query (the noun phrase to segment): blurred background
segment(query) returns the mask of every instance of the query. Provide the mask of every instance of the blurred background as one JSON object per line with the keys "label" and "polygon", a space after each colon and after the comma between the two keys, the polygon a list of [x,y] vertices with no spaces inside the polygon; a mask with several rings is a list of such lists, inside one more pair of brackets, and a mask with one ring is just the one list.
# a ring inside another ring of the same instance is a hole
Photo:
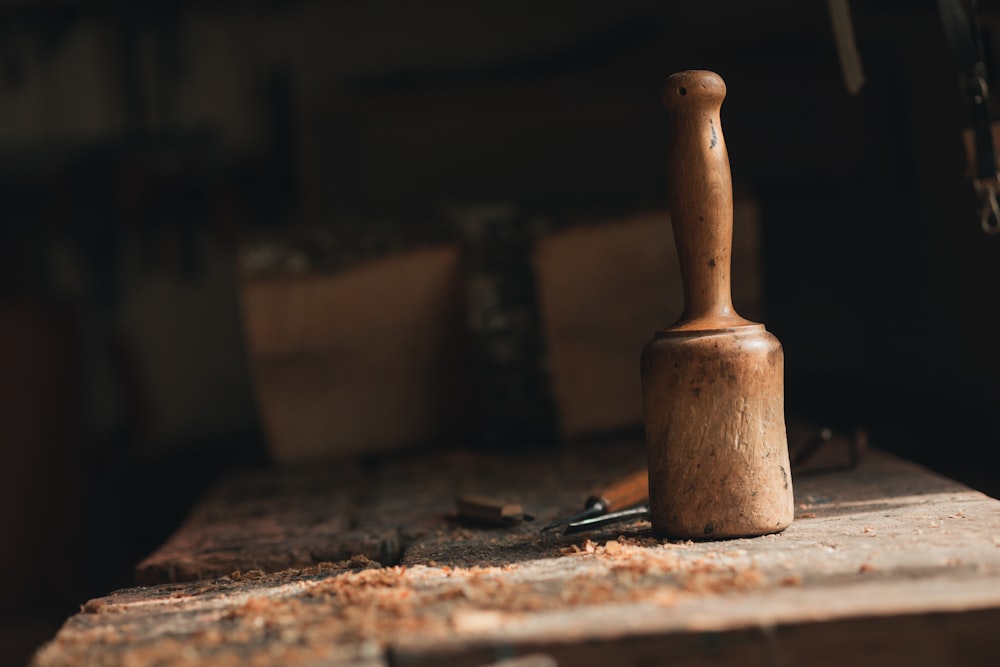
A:
{"label": "blurred background", "polygon": [[[402,448],[566,446],[575,439],[641,432],[637,358],[643,343],[680,313],[678,279],[665,203],[666,116],[658,96],[667,74],[688,68],[715,69],[729,84],[722,115],[737,196],[733,292],[742,314],[764,321],[785,345],[788,415],[817,425],[867,429],[872,443],[992,493],[1000,492],[997,411],[1000,239],[982,233],[960,135],[971,116],[934,2],[875,0],[851,5],[866,85],[853,97],[845,86],[826,3],[589,1],[408,3],[400,0],[252,1],[2,0],[0,8],[0,523],[0,653],[25,656],[85,600],[132,583],[133,567],[164,540],[214,478],[230,469],[383,454]],[[991,33],[1000,26],[1000,3],[980,3],[992,69]]]}

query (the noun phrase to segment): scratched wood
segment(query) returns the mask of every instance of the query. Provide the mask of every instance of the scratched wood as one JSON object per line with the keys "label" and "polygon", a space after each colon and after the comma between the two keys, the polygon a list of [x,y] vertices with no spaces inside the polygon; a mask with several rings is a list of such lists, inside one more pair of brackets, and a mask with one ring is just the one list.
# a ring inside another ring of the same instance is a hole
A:
{"label": "scratched wood", "polygon": [[[540,547],[537,525],[529,522],[503,531],[456,522],[455,501],[459,495],[476,494],[521,503],[530,513],[549,518],[581,510],[585,498],[609,481],[641,467],[644,453],[643,443],[632,440],[510,455],[474,454],[460,449],[432,454],[401,454],[364,466],[348,462],[325,466],[280,468],[273,471],[240,472],[220,481],[164,545],[136,566],[136,582],[142,585],[187,581],[227,575],[234,571],[259,570],[269,572],[342,560],[359,554],[385,565],[414,562],[425,551],[438,552],[437,543],[468,544],[468,550],[452,550],[449,563],[500,564],[512,558],[505,549],[516,549],[525,559],[536,556]],[[482,546],[495,547],[494,538],[505,547],[483,551]]]}
{"label": "scratched wood", "polygon": [[337,468],[293,468],[274,471],[243,472],[226,479],[209,493],[166,543],[136,567],[136,582],[142,585],[195,580],[226,575],[237,570],[275,571],[292,567],[303,567],[320,562],[342,560],[358,553],[379,560],[398,558],[396,534],[379,526],[358,530],[354,518],[357,508],[354,501],[370,473],[355,464],[345,464]]}
{"label": "scratched wood", "polygon": [[[892,456],[870,451],[856,470],[798,475],[795,523],[781,535],[716,542],[665,542],[654,539],[646,522],[570,537],[541,537],[533,524],[502,528],[466,527],[449,516],[445,498],[410,495],[416,489],[507,491],[520,493],[526,507],[543,500],[538,523],[576,505],[567,497],[554,499],[543,490],[560,484],[579,489],[615,468],[607,461],[621,456],[595,456],[585,481],[562,478],[564,472],[580,473],[578,451],[512,462],[451,453],[417,467],[393,464],[359,479],[370,500],[355,513],[355,530],[391,511],[414,526],[400,548],[403,565],[383,566],[364,556],[270,573],[246,569],[216,578],[127,589],[88,602],[33,659],[36,667],[151,664],[164,665],[484,665],[523,655],[528,664],[764,664],[843,665],[845,661],[900,665],[993,664],[1000,644],[995,628],[1000,620],[1000,502]],[[325,494],[322,483],[310,493]],[[267,500],[254,511],[267,512]],[[260,545],[250,540],[248,553]]]}

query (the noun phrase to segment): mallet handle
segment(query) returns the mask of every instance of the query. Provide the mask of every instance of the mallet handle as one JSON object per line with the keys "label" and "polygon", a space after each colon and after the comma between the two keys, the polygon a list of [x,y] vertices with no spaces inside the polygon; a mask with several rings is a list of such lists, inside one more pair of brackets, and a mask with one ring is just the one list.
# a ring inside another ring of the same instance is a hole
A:
{"label": "mallet handle", "polygon": [[717,74],[706,71],[685,71],[669,76],[662,97],[669,114],[668,172],[667,194],[683,285],[685,308],[680,320],[670,328],[675,331],[692,331],[730,328],[750,324],[733,310],[731,295],[731,265],[733,210],[733,199],[729,160],[720,120],[721,105],[726,93],[725,83]]}

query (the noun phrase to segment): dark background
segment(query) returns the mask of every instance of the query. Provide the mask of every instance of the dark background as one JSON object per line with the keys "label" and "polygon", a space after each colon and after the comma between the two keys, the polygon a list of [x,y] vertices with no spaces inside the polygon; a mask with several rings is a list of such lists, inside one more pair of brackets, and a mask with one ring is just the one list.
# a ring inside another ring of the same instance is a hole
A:
{"label": "dark background", "polygon": [[[627,213],[665,205],[665,116],[658,95],[668,73],[693,68],[717,70],[730,88],[722,113],[736,190],[760,204],[765,322],[785,345],[788,411],[832,423],[865,425],[873,442],[994,494],[1000,491],[997,423],[999,239],[981,232],[960,137],[970,115],[934,2],[870,1],[851,7],[867,83],[856,98],[845,91],[825,3],[588,1],[411,3],[398,0],[135,2],[3,0],[0,4],[0,494],[3,521],[0,625],[7,656],[31,649],[84,600],[131,583],[132,567],[167,536],[207,484],[226,468],[268,464],[243,349],[235,267],[235,244],[245,234],[319,225],[361,239],[366,228],[410,242],[450,204],[505,201],[539,214],[594,210]],[[988,29],[1000,18],[996,3],[981,3]]]}

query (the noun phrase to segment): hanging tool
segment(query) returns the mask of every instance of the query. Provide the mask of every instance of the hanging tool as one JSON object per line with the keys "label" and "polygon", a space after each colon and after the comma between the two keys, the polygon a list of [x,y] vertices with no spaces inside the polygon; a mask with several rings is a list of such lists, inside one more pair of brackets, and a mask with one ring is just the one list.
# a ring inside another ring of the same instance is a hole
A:
{"label": "hanging tool", "polygon": [[728,155],[720,121],[720,109],[727,90],[721,76],[705,70],[675,73],[668,80],[662,96],[668,112],[667,195],[680,267],[684,299],[684,313],[671,327],[657,332],[641,353],[641,370],[649,476],[650,518],[655,536],[711,540],[779,532],[793,522],[793,495],[784,417],[783,354],[780,342],[761,325],[744,319],[733,309],[730,282],[733,214],[732,186]]}
{"label": "hanging tool", "polygon": [[864,85],[865,81],[860,55],[857,48],[848,0],[828,0],[828,7],[839,60],[846,87],[849,94],[853,96],[858,95]]}
{"label": "hanging tool", "polygon": [[960,71],[962,92],[972,105],[972,148],[974,167],[972,181],[980,202],[980,224],[985,233],[992,235],[1000,234],[1000,204],[997,197],[1000,187],[989,107],[988,73],[980,23],[978,18],[975,0],[938,0],[938,6],[945,33]]}
{"label": "hanging tool", "polygon": [[543,532],[570,525],[580,521],[597,517],[645,502],[648,497],[648,476],[646,468],[631,474],[589,497],[584,504],[584,509],[576,514],[555,520],[542,528]]}

